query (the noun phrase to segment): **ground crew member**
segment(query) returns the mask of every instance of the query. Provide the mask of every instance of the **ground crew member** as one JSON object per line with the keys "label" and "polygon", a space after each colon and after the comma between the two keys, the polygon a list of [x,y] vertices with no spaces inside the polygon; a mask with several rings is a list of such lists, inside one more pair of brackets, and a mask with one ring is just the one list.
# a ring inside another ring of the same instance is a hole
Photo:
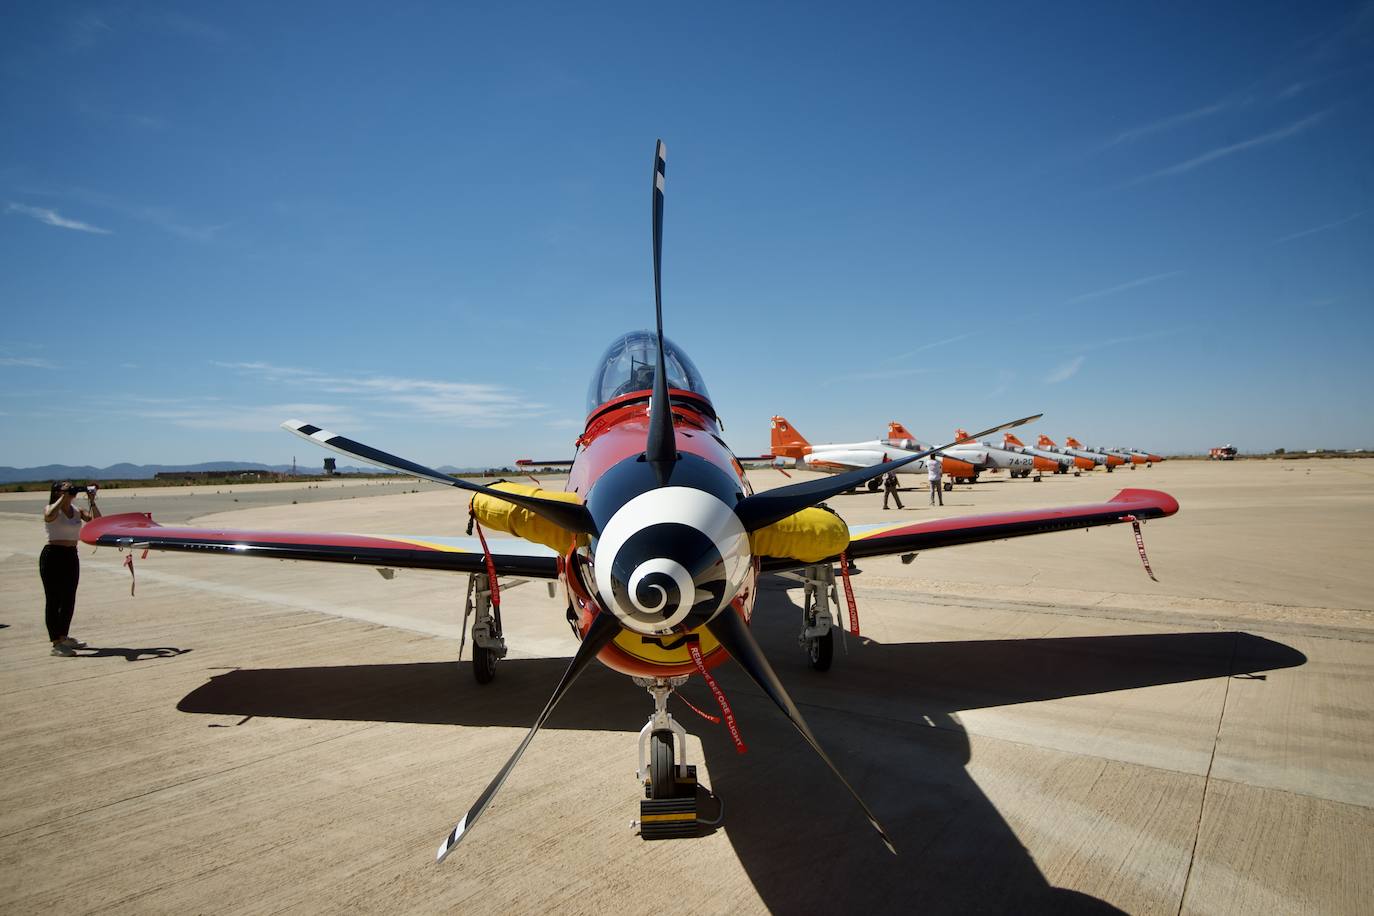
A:
{"label": "ground crew member", "polygon": [[897,476],[894,471],[889,471],[884,474],[882,479],[884,492],[883,507],[884,511],[889,508],[888,503],[890,497],[895,500],[898,509],[904,508],[898,493],[898,483]]}
{"label": "ground crew member", "polygon": [[938,498],[939,506],[943,507],[943,499],[941,481],[942,468],[940,459],[934,456],[926,458],[930,495],[930,504],[935,505]]}

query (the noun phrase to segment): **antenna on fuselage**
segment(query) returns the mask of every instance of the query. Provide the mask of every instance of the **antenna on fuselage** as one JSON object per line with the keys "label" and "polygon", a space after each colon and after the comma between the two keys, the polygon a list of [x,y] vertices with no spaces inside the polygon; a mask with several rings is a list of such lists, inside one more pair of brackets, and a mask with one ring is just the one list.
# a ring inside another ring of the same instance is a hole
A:
{"label": "antenna on fuselage", "polygon": [[650,418],[645,457],[654,469],[660,485],[665,485],[677,456],[666,374],[665,347],[663,329],[661,291],[661,264],[665,174],[666,170],[666,145],[658,139],[655,152],[652,198],[654,290],[656,307],[657,361],[650,405]]}

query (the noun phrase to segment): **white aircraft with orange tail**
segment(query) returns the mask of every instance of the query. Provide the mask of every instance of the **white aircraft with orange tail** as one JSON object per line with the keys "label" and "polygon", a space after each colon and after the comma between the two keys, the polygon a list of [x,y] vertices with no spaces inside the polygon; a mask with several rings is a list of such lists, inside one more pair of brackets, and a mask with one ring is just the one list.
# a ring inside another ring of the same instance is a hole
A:
{"label": "white aircraft with orange tail", "polygon": [[[1093,446],[1084,446],[1093,451],[1120,456],[1133,466],[1140,465],[1150,466],[1151,464],[1163,461],[1162,457],[1155,454],[1133,449],[1121,448],[1105,448]],[[1071,443],[1075,440],[1065,440]]]}
{"label": "white aircraft with orange tail", "polygon": [[[812,444],[783,416],[773,416],[771,431],[771,452],[774,457],[794,460],[798,469],[809,469],[827,473],[839,473],[901,460],[925,450],[908,436],[847,443]],[[986,466],[983,455],[967,449],[956,455],[950,449],[939,452],[944,475],[958,479],[975,479],[979,471]],[[895,473],[927,476],[927,459],[921,458],[895,469]],[[870,491],[876,491],[881,483],[876,476],[866,483]]]}
{"label": "white aircraft with orange tail", "polygon": [[1091,460],[1057,451],[1027,446],[1013,434],[1009,432],[1003,435],[1003,449],[1031,456],[1040,460],[1055,462],[1058,468],[1054,473],[1073,473],[1076,477],[1084,470],[1092,470],[1096,465]]}
{"label": "white aircraft with orange tail", "polygon": [[[1033,461],[1029,457],[1001,449],[987,442],[980,442],[962,430],[955,434],[961,441],[951,448],[943,449],[941,453],[957,460],[961,460],[973,467],[976,472],[971,476],[955,474],[945,471],[958,482],[961,478],[969,482],[976,482],[978,472],[985,470],[1007,470],[1014,476],[1028,476],[1035,469]],[[902,423],[894,421],[889,424],[887,441],[903,445],[914,450],[926,448]]]}
{"label": "white aircraft with orange tail", "polygon": [[1000,469],[1006,469],[1012,477],[1028,477],[1033,473],[1062,473],[1064,468],[1061,462],[1016,449],[996,445],[990,441],[977,442],[965,429],[960,428],[955,431],[956,440],[961,445],[971,444],[980,446],[986,449],[990,460]]}
{"label": "white aircraft with orange tail", "polygon": [[1126,459],[1116,455],[1111,455],[1087,449],[1075,439],[1071,437],[1066,439],[1066,444],[1062,447],[1053,442],[1048,436],[1041,434],[1037,443],[1039,447],[1086,459],[1092,462],[1094,466],[1105,466],[1108,472],[1112,471],[1118,466],[1126,464]]}

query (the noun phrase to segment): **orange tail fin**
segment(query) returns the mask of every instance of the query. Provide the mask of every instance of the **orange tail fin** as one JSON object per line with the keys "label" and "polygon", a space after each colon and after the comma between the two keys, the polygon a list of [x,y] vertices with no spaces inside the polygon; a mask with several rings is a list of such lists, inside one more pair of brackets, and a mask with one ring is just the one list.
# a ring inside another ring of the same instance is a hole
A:
{"label": "orange tail fin", "polygon": [[1004,443],[1020,447],[1024,447],[1024,445],[1017,437],[1010,433],[1004,433]]}
{"label": "orange tail fin", "polygon": [[899,422],[893,420],[889,425],[889,438],[896,439],[909,439],[914,440],[917,438]]}
{"label": "orange tail fin", "polygon": [[955,432],[956,441],[960,443],[972,440],[970,436],[963,428],[958,428]]}
{"label": "orange tail fin", "polygon": [[771,438],[771,450],[774,456],[796,458],[802,457],[810,452],[810,443],[783,417],[775,415],[772,419]]}
{"label": "orange tail fin", "polygon": [[1085,447],[1074,438],[1072,437],[1066,437],[1066,443],[1069,447],[1074,448],[1083,448]]}
{"label": "orange tail fin", "polygon": [[1056,443],[1047,436],[1041,433],[1038,440],[1038,447],[1055,447]]}

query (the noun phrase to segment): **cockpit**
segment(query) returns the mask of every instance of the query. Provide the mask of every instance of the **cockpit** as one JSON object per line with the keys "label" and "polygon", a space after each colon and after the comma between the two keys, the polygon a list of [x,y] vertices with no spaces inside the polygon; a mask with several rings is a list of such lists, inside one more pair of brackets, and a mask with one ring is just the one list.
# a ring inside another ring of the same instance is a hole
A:
{"label": "cockpit", "polygon": [[[652,389],[657,355],[656,335],[649,330],[628,333],[614,340],[603,354],[593,374],[587,397],[587,410],[590,414],[609,401],[636,392],[647,392]],[[686,353],[665,337],[665,363],[669,388],[692,392],[709,403],[710,397],[700,373]]]}

